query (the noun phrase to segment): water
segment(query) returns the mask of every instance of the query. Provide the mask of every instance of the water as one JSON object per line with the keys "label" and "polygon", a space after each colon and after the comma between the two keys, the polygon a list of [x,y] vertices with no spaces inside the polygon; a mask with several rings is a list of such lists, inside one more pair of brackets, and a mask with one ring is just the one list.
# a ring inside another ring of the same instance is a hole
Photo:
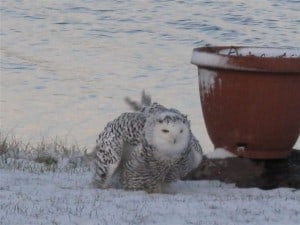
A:
{"label": "water", "polygon": [[300,42],[299,28],[300,24],[299,14],[300,4],[296,1],[266,1],[156,1],[76,0],[72,1],[62,0],[41,1],[21,0],[17,1],[1,0],[1,93],[0,97],[1,107],[0,121],[1,125],[1,132],[13,134],[22,139],[29,141],[58,137],[90,147],[94,145],[96,136],[109,121],[128,109],[123,100],[125,96],[138,99],[142,88],[151,93],[154,100],[167,106],[177,108],[188,115],[192,123],[192,128],[206,151],[211,150],[212,146],[208,138],[202,117],[198,91],[197,68],[189,63],[193,48],[208,44],[221,45],[274,46],[288,47],[299,46]]}

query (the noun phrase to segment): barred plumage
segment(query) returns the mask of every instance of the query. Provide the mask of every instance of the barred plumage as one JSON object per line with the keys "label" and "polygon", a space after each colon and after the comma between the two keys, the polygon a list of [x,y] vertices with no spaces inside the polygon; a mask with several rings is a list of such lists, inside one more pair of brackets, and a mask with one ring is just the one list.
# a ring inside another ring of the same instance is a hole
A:
{"label": "barred plumage", "polygon": [[118,178],[124,189],[135,190],[145,190],[149,192],[160,192],[163,186],[171,182],[184,177],[188,173],[199,165],[202,159],[202,150],[199,143],[192,133],[190,127],[190,123],[185,115],[181,114],[177,109],[169,109],[157,103],[148,102],[148,105],[139,108],[137,104],[133,104],[141,111],[130,113],[124,113],[112,122],[108,123],[104,130],[98,137],[95,152],[95,173],[94,178],[97,186],[103,188],[110,187],[114,175]]}
{"label": "barred plumage", "polygon": [[95,169],[94,180],[96,185],[102,188],[106,188],[110,186],[111,178],[115,173],[117,168],[118,168],[122,158],[122,155],[125,154],[126,146],[135,146],[139,144],[140,140],[146,119],[145,115],[142,113],[123,113],[116,119],[106,125],[103,132],[99,134],[94,152],[94,171]]}

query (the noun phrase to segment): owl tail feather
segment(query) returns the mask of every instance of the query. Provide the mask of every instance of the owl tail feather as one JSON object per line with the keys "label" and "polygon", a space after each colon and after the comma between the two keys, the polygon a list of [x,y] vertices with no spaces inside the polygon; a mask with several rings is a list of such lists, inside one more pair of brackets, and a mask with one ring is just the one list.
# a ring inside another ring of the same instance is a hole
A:
{"label": "owl tail feather", "polygon": [[150,106],[151,104],[151,97],[148,93],[147,95],[144,90],[142,92],[141,101],[139,102],[132,100],[128,97],[127,97],[124,99],[127,104],[128,104],[131,109],[135,111],[139,111],[143,109],[142,108],[146,106]]}

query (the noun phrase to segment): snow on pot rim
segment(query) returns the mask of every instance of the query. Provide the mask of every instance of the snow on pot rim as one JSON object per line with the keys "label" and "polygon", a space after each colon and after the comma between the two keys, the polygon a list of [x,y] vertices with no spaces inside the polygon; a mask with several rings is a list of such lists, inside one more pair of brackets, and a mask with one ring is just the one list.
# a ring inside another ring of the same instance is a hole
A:
{"label": "snow on pot rim", "polygon": [[230,70],[268,72],[277,72],[300,73],[300,48],[286,48],[264,47],[231,46],[217,46],[215,47],[206,47],[194,48],[192,56],[191,63],[203,68],[214,68]]}

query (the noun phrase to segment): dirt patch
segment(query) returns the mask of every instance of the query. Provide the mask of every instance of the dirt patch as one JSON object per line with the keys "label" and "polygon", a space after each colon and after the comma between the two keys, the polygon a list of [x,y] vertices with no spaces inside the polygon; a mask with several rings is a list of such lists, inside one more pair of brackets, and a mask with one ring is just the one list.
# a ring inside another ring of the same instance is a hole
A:
{"label": "dirt patch", "polygon": [[290,156],[286,159],[274,160],[254,160],[243,158],[209,159],[205,157],[200,166],[189,174],[185,179],[198,180],[219,180],[228,183],[235,183],[237,187],[257,187],[263,189],[270,189],[282,187],[288,187],[300,189],[300,150],[293,150]]}

